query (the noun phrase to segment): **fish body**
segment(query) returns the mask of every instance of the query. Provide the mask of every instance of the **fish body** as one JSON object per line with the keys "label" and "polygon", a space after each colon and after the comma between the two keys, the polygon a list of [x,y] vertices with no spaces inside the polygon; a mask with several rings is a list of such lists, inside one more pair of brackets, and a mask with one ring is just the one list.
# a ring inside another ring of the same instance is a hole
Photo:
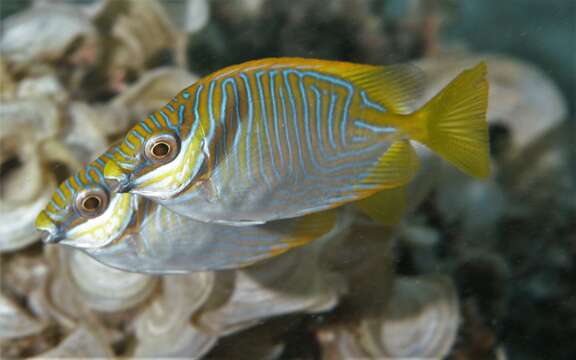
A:
{"label": "fish body", "polygon": [[[488,141],[485,117],[487,96],[484,64],[464,72],[420,110],[410,113],[410,103],[419,97],[421,82],[419,73],[413,66],[395,65],[383,67],[297,58],[281,58],[254,61],[224,69],[203,79],[184,90],[163,108],[154,113],[130,130],[105,170],[106,177],[119,183],[118,192],[128,191],[154,200],[180,214],[197,220],[234,225],[249,225],[314,213],[366,198],[380,191],[405,186],[417,170],[418,160],[409,140],[416,140],[428,146],[467,173],[481,177],[488,176]],[[159,136],[170,139],[173,153],[168,160],[159,161],[145,152],[161,142]]]}
{"label": "fish body", "polygon": [[239,227],[197,221],[177,214],[149,200],[141,198],[142,221],[136,231],[127,231],[115,240],[102,247],[84,248],[85,252],[99,261],[109,266],[126,271],[155,274],[169,274],[242,268],[282,254],[290,249],[304,245],[311,241],[341,233],[347,229],[347,213],[340,213],[336,223],[336,214],[313,214],[303,218],[279,220],[260,225]]}
{"label": "fish body", "polygon": [[[112,149],[60,185],[44,211],[37,218],[36,227],[47,233],[48,241],[80,249],[104,264],[127,271],[159,274],[228,269],[243,267],[283,253],[295,247],[301,246],[336,230],[336,214],[332,212],[313,214],[302,218],[282,220],[256,226],[237,227],[197,221],[177,214],[147,199],[127,193],[116,193],[110,190],[103,177],[102,170],[105,164],[112,156]],[[102,208],[91,214],[80,208],[90,196],[99,196]]]}

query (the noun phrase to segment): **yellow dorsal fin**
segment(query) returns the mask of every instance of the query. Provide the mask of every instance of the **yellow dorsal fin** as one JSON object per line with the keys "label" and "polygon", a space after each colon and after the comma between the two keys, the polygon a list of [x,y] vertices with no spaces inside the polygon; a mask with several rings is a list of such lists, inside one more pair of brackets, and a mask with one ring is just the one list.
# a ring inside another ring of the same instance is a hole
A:
{"label": "yellow dorsal fin", "polygon": [[406,210],[406,186],[384,190],[357,202],[356,205],[364,212],[374,220],[384,225],[392,226],[398,224],[402,219]]}
{"label": "yellow dorsal fin", "polygon": [[361,183],[368,184],[376,184],[381,189],[386,189],[393,188],[405,185],[413,178],[419,167],[419,161],[416,152],[408,140],[399,140],[392,143],[390,147],[379,160],[369,176],[367,176]]}
{"label": "yellow dorsal fin", "polygon": [[[369,99],[383,106],[389,111],[400,114],[406,114],[413,111],[412,103],[423,95],[424,74],[417,66],[409,64],[398,64],[379,66],[313,59],[299,58],[268,58],[245,63],[238,68],[244,70],[248,68],[252,69],[264,67],[271,68],[293,67],[303,70],[319,71],[349,81],[361,90],[366,91]],[[232,68],[221,70],[225,73],[230,72]]]}
{"label": "yellow dorsal fin", "polygon": [[382,105],[389,111],[400,114],[406,114],[413,111],[413,103],[421,97],[423,93],[423,82],[424,76],[422,71],[414,65],[406,64],[399,64],[397,65],[379,66],[357,65],[352,65],[344,71],[343,75],[355,85],[366,92],[369,98],[373,101]]}

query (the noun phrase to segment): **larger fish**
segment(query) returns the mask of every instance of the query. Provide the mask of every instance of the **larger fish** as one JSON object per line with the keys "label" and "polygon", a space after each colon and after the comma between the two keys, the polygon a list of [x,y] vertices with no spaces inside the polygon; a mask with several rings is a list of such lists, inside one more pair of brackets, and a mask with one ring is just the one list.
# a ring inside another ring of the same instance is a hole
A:
{"label": "larger fish", "polygon": [[[420,71],[409,65],[375,66],[297,58],[277,58],[249,62],[221,70],[186,88],[163,108],[152,114],[130,130],[105,170],[105,177],[118,182],[118,192],[127,191],[150,198],[181,214],[198,220],[236,225],[261,223],[272,220],[299,216],[339,206],[345,203],[363,199],[383,190],[404,186],[417,170],[418,160],[409,140],[414,140],[426,145],[466,173],[479,177],[489,176],[488,139],[486,115],[488,88],[485,63],[463,72],[444,89],[420,109],[410,113],[412,101],[418,99],[421,87]],[[368,212],[377,213],[378,200],[371,196],[370,201],[359,204]]]}
{"label": "larger fish", "polygon": [[104,264],[128,271],[162,274],[210,270],[218,270],[243,267],[277,255],[333,232],[344,231],[346,222],[336,221],[337,215],[333,212],[318,213],[300,218],[276,221],[257,226],[237,227],[199,222],[179,215],[144,198],[126,193],[122,194],[110,191],[103,178],[102,171],[111,153],[106,153],[77,174],[64,181],[54,193],[50,202],[37,218],[36,227],[45,233],[44,242],[58,243],[81,249]]}

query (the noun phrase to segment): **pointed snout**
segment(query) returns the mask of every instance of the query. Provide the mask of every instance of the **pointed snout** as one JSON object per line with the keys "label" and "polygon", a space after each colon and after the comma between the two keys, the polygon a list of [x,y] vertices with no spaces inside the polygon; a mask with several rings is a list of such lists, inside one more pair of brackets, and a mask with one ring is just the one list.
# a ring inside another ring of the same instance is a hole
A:
{"label": "pointed snout", "polygon": [[120,193],[124,193],[128,192],[132,190],[133,186],[130,180],[130,175],[123,170],[115,161],[109,161],[106,165],[104,169],[104,175],[106,183],[112,191]]}
{"label": "pointed snout", "polygon": [[35,223],[36,229],[42,232],[42,241],[47,244],[57,243],[64,239],[64,235],[62,229],[47,215],[45,211],[42,211],[37,217]]}

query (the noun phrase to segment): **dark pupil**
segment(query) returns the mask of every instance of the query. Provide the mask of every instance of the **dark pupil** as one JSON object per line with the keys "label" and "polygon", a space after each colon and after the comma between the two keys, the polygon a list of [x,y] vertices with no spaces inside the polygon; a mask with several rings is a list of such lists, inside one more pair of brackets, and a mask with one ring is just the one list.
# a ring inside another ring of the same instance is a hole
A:
{"label": "dark pupil", "polygon": [[99,198],[95,196],[92,196],[85,199],[82,204],[84,209],[89,211],[93,211],[99,208],[101,202]]}
{"label": "dark pupil", "polygon": [[170,150],[170,146],[166,143],[162,142],[159,143],[154,145],[152,149],[152,152],[155,156],[160,158],[165,156],[168,154]]}

